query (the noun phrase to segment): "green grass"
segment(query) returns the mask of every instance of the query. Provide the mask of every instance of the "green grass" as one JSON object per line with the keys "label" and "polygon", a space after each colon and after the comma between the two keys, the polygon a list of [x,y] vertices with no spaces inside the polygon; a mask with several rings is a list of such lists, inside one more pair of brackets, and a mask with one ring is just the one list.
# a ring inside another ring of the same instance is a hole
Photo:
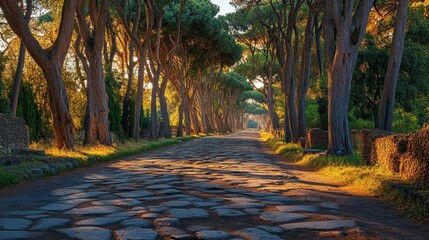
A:
{"label": "green grass", "polygon": [[368,166],[363,164],[361,157],[358,153],[341,157],[322,154],[303,154],[301,149],[296,149],[297,144],[284,143],[283,141],[275,139],[273,135],[262,131],[260,133],[261,137],[271,149],[283,156],[289,161],[316,169],[321,174],[345,184],[349,188],[360,194],[367,194],[380,196],[386,201],[390,202],[397,208],[404,211],[410,216],[414,218],[428,220],[429,218],[429,189],[408,183],[408,191],[401,190],[393,186],[398,183],[404,184],[400,177],[393,173],[378,166]]}
{"label": "green grass", "polygon": [[[69,158],[77,160],[79,163],[79,167],[91,166],[95,164],[120,158],[159,148],[176,144],[197,138],[200,136],[189,136],[185,137],[169,139],[164,139],[157,141],[139,141],[131,140],[116,144],[110,147],[101,145],[91,146],[76,146],[74,151],[65,150],[40,144],[33,144],[29,147],[36,150],[45,149],[47,156],[54,161],[56,160],[60,162],[62,158]],[[11,166],[0,166],[0,188],[8,187],[26,180],[23,176],[26,171],[32,168],[48,164],[39,160],[40,157],[36,157],[29,161],[23,161],[22,164]],[[51,175],[46,172],[45,176]]]}

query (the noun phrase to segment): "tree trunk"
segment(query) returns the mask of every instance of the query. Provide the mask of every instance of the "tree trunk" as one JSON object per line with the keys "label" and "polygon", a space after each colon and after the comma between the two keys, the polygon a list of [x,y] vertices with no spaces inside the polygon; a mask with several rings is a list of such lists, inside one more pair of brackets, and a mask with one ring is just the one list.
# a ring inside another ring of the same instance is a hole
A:
{"label": "tree trunk", "polygon": [[[20,90],[22,82],[23,67],[24,67],[26,49],[25,44],[22,39],[20,42],[20,47],[18,61],[14,79],[13,84],[13,89],[11,99],[11,116],[15,118],[17,109]],[[32,0],[26,0],[26,10],[25,17],[24,17],[27,24],[29,23],[31,17],[32,11]]]}
{"label": "tree trunk", "polygon": [[333,69],[329,70],[328,71],[328,134],[329,140],[328,153],[341,156],[353,153],[353,150],[349,134],[348,117],[348,104],[350,93],[351,81],[351,77],[350,73],[352,73],[355,61],[350,58],[355,58],[357,52],[353,53],[349,52],[341,52],[337,51],[338,54],[344,58],[336,60],[338,62],[334,62]]}
{"label": "tree trunk", "polygon": [[26,48],[24,43],[21,39],[19,54],[17,66],[14,79],[13,85],[13,89],[11,99],[11,115],[12,117],[16,117],[16,113],[17,109],[20,90],[22,82],[22,77],[25,58]]}
{"label": "tree trunk", "polygon": [[187,101],[189,100],[185,100],[184,105],[184,109],[183,109],[185,121],[186,133],[187,136],[190,136],[191,134],[191,120],[189,106],[188,102]]}
{"label": "tree trunk", "polygon": [[197,135],[199,134],[199,124],[198,115],[196,109],[193,105],[192,103],[192,105],[190,111],[192,126],[193,126],[194,134]]}
{"label": "tree trunk", "polygon": [[134,115],[134,121],[132,137],[137,140],[140,136],[140,119],[142,108],[143,97],[144,87],[144,65],[143,61],[145,60],[145,53],[140,51],[139,56],[138,78],[137,83],[137,91],[135,104]]}
{"label": "tree trunk", "polygon": [[129,57],[128,74],[128,78],[125,96],[124,97],[122,111],[122,116],[121,123],[124,134],[129,134],[128,123],[129,112],[130,98],[132,83],[132,82],[134,75],[134,45],[133,41],[129,41]]}
{"label": "tree trunk", "polygon": [[389,59],[384,84],[383,91],[383,95],[381,100],[380,107],[379,128],[388,131],[392,131],[394,106],[396,89],[403,54],[404,46],[405,33],[407,21],[407,17],[408,7],[409,0],[398,0],[395,21],[395,25]]}
{"label": "tree trunk", "polygon": [[167,138],[171,138],[172,136],[171,132],[171,128],[168,109],[166,98],[165,95],[165,90],[160,89],[159,93],[159,97],[161,113],[162,119],[164,123],[164,137]]}
{"label": "tree trunk", "polygon": [[307,125],[306,124],[306,111],[305,101],[307,92],[309,87],[311,67],[311,55],[312,43],[314,38],[313,34],[313,30],[315,23],[315,19],[318,14],[318,6],[319,2],[315,2],[310,7],[310,12],[305,30],[304,44],[302,52],[301,63],[301,72],[298,80],[297,89],[297,98],[296,100],[297,104],[298,126],[298,137],[305,137]]}
{"label": "tree trunk", "polygon": [[73,149],[74,147],[74,135],[75,127],[73,122],[72,117],[69,111],[69,106],[68,97],[64,83],[62,77],[62,69],[61,65],[55,64],[57,65],[52,65],[48,68],[43,70],[47,82],[48,88],[49,102],[52,114],[53,128],[55,136],[55,140],[57,148],[62,149],[62,148]]}
{"label": "tree trunk", "polygon": [[183,104],[180,104],[178,111],[179,111],[179,119],[178,126],[177,130],[176,137],[182,137],[183,135],[183,115],[184,111],[183,108],[184,110]]}
{"label": "tree trunk", "polygon": [[349,132],[348,119],[348,107],[352,75],[357,58],[359,47],[363,39],[368,21],[369,14],[373,5],[374,1],[360,1],[356,6],[352,0],[346,0],[341,3],[337,1],[325,1],[325,11],[323,23],[325,38],[325,44],[328,79],[328,135],[329,141],[327,153],[341,156],[353,153]]}
{"label": "tree trunk", "polygon": [[90,69],[91,73],[88,79],[88,88],[89,122],[89,130],[88,141],[85,143],[90,145],[101,144],[110,146],[112,143],[109,124],[108,117],[109,110],[108,103],[108,98],[105,87],[103,63],[102,58],[102,48],[98,51],[93,53],[90,59]]}
{"label": "tree trunk", "polygon": [[88,9],[91,21],[86,21],[86,16],[84,13],[84,4],[83,0],[78,0],[76,11],[80,35],[83,40],[85,56],[80,55],[81,60],[89,62],[85,68],[88,77],[87,86],[87,101],[89,117],[87,124],[85,128],[87,138],[84,143],[90,145],[101,144],[111,146],[112,142],[108,117],[109,113],[108,98],[106,91],[105,84],[103,62],[103,51],[109,6],[109,0],[103,0],[99,5],[93,1],[88,2]]}
{"label": "tree trunk", "polygon": [[158,140],[158,128],[157,109],[157,102],[156,95],[158,82],[159,76],[154,76],[153,83],[152,81],[151,100],[151,140],[155,141]]}

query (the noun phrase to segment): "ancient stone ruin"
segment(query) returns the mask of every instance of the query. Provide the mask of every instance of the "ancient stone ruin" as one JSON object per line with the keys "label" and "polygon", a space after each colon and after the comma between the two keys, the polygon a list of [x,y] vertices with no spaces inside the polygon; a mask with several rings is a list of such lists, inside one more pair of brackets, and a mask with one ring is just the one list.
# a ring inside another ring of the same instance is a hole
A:
{"label": "ancient stone ruin", "polygon": [[24,119],[11,117],[0,113],[0,154],[10,154],[13,150],[24,149],[28,149],[29,144],[30,140],[28,127],[25,124]]}
{"label": "ancient stone ruin", "polygon": [[413,133],[405,134],[396,134],[385,137],[378,138],[375,140],[374,147],[372,154],[372,162],[377,163],[384,168],[400,174],[401,178],[424,185],[429,185],[429,129],[427,128]]}

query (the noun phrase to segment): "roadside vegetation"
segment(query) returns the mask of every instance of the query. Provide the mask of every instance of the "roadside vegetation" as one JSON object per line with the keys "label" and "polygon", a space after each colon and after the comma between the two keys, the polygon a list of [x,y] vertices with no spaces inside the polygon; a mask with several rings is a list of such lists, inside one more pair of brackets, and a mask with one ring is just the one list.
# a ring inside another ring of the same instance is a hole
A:
{"label": "roadside vegetation", "polygon": [[[195,136],[190,136],[168,139],[163,139],[156,141],[149,141],[141,140],[137,141],[133,140],[129,140],[122,143],[116,143],[111,146],[98,145],[94,146],[76,146],[74,151],[63,149],[59,149],[53,146],[47,146],[43,144],[32,143],[31,149],[38,150],[45,149],[46,156],[34,156],[18,165],[4,166],[0,166],[0,188],[11,186],[30,179],[26,174],[28,170],[46,165],[48,160],[50,164],[52,164],[64,162],[64,159],[72,159],[78,162],[76,167],[82,167],[91,166],[99,163],[113,160],[128,156],[133,155],[167,146],[173,145],[178,143],[195,139],[201,136],[193,135]],[[54,174],[44,171],[43,177]],[[67,170],[64,168],[63,170],[55,173],[56,175]]]}
{"label": "roadside vegetation", "polygon": [[271,134],[260,130],[260,135],[262,139],[268,146],[271,149],[282,156],[289,161],[301,165],[313,168],[319,173],[342,183],[348,188],[359,194],[381,197],[385,201],[389,202],[399,209],[405,212],[411,217],[416,219],[425,221],[429,220],[429,206],[428,202],[429,192],[429,188],[423,188],[413,184],[402,181],[398,176],[378,166],[369,166],[363,164],[360,154],[356,151],[354,154],[343,157],[321,154],[305,154],[298,144],[286,143],[283,140],[277,139]]}

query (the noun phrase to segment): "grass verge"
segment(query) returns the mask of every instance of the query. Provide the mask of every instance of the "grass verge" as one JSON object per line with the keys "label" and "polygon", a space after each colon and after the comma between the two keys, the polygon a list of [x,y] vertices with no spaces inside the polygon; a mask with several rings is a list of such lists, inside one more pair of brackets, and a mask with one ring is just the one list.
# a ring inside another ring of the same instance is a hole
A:
{"label": "grass verge", "polygon": [[[128,156],[155,149],[180,143],[198,138],[200,136],[188,136],[186,137],[168,139],[164,139],[157,141],[138,141],[132,140],[121,143],[117,143],[110,147],[101,145],[93,146],[76,146],[75,150],[73,151],[58,149],[51,146],[33,144],[29,147],[36,150],[46,149],[45,150],[47,157],[35,157],[29,161],[23,161],[20,165],[6,166],[0,166],[0,188],[8,187],[27,180],[24,176],[27,170],[47,164],[46,161],[42,161],[42,158],[51,162],[61,162],[61,159],[73,159],[78,161],[78,167],[92,166],[98,163],[104,162]],[[53,175],[47,172],[43,176]],[[59,174],[61,171],[54,174]]]}
{"label": "grass verge", "polygon": [[260,135],[263,141],[267,143],[268,147],[287,159],[289,161],[316,169],[320,173],[343,183],[357,192],[372,195],[380,196],[386,201],[390,202],[397,208],[405,212],[411,217],[421,220],[429,221],[429,188],[427,188],[404,182],[396,175],[387,170],[383,169],[378,166],[367,166],[362,163],[362,159],[358,153],[348,156],[340,157],[321,154],[304,154],[302,149],[296,144],[286,143],[284,141],[277,139],[271,134],[261,131]]}

